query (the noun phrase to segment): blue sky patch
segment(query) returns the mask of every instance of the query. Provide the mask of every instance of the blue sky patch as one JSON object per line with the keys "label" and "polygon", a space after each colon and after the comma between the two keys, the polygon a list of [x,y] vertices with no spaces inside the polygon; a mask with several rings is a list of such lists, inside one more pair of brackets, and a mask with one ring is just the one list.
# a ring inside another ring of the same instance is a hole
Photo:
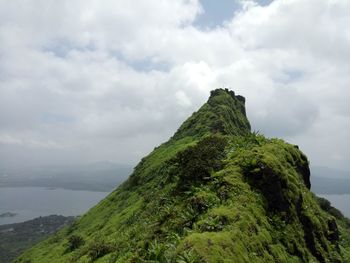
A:
{"label": "blue sky patch", "polygon": [[[245,0],[222,0],[218,1],[208,0],[199,0],[204,10],[204,12],[197,17],[194,24],[198,27],[204,29],[211,29],[222,25],[224,21],[231,20],[234,15],[234,13],[240,10],[242,6],[241,2]],[[258,0],[254,2],[256,2],[260,5],[264,6],[269,4],[274,0]]]}

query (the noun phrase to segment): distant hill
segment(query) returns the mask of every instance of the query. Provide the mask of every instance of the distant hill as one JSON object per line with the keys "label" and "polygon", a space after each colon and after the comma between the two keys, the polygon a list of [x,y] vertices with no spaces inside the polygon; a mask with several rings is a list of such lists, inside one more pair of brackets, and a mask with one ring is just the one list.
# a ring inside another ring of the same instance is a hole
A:
{"label": "distant hill", "polygon": [[250,125],[245,112],[245,99],[226,89],[213,90],[205,104],[182,124],[173,137],[142,159],[128,179],[108,196],[73,224],[30,249],[16,259],[16,263],[78,262],[120,263],[135,262],[214,263],[221,262],[254,263],[263,262],[310,262],[333,263],[350,262],[350,222],[324,199],[318,199],[310,190],[310,173],[307,157],[300,151],[298,146],[289,144],[279,139],[269,139],[250,130]]}
{"label": "distant hill", "polygon": [[81,190],[100,191],[107,192],[111,191],[125,180],[132,173],[132,167],[128,165],[123,165],[106,162],[99,162],[85,165],[46,167],[29,167],[3,170],[0,174],[0,187],[14,187],[31,186],[46,187],[61,188],[75,190]]}
{"label": "distant hill", "polygon": [[49,216],[41,217],[21,223],[12,224],[4,225],[0,225],[0,263],[7,263],[12,261],[12,260],[26,249],[30,247],[54,233],[61,228],[68,225],[72,224],[75,219],[74,217],[67,217],[55,215],[51,215]]}

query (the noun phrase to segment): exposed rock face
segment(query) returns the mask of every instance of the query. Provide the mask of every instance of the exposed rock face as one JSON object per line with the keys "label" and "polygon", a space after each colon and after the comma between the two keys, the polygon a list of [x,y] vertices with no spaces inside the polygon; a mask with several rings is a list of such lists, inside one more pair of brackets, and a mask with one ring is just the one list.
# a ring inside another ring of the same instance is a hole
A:
{"label": "exposed rock face", "polygon": [[302,158],[302,162],[297,165],[296,168],[298,172],[301,176],[305,184],[309,190],[311,189],[310,172],[310,170],[307,158],[305,155],[302,155],[301,158]]}
{"label": "exposed rock face", "polygon": [[[269,139],[250,131],[250,125],[245,112],[245,99],[228,90],[219,89],[211,92],[208,102],[183,123],[171,139],[158,147],[138,164],[129,179],[106,198],[69,228],[25,253],[17,262],[28,260],[35,262],[85,262],[89,261],[106,262],[287,262],[349,262],[350,254],[350,243],[349,226],[343,217],[334,212],[325,201],[320,209],[319,201],[310,191],[310,172],[306,156],[295,146],[278,139]],[[79,240],[79,246],[72,245],[70,240]]]}
{"label": "exposed rock face", "polygon": [[337,225],[337,224],[334,218],[328,220],[328,226],[329,230],[328,239],[329,240],[334,243],[337,243],[340,239],[339,231]]}

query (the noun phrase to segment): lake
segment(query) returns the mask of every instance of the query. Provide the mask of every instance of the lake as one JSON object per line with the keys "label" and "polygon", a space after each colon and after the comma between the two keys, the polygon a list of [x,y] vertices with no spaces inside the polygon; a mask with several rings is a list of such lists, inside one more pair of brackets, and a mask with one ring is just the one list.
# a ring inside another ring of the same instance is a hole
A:
{"label": "lake", "polygon": [[0,187],[0,215],[4,213],[13,213],[17,215],[10,217],[4,217],[0,218],[0,225],[5,224],[21,222],[41,216],[45,216],[53,214],[68,216],[76,216],[84,213],[99,202],[101,200],[108,195],[108,192],[85,191],[71,190],[56,188],[55,189],[39,187]]}
{"label": "lake", "polygon": [[331,202],[332,206],[333,206],[340,210],[346,217],[350,218],[350,194],[329,194],[327,195],[323,194],[318,196],[325,198]]}

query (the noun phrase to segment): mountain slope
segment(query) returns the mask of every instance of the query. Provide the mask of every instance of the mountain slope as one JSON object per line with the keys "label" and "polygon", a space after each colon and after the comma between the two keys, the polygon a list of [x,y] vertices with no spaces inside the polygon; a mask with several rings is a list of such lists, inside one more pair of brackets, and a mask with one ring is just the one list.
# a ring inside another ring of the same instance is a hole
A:
{"label": "mountain slope", "polygon": [[330,207],[326,205],[320,207],[319,202],[310,191],[310,173],[306,156],[295,146],[276,139],[268,139],[263,136],[250,132],[250,125],[245,115],[244,98],[236,95],[231,91],[219,89],[212,92],[208,101],[184,123],[169,141],[156,148],[137,165],[129,179],[74,224],[24,253],[16,262],[280,262],[350,262],[350,237],[348,221],[339,214],[336,219],[330,212]]}

